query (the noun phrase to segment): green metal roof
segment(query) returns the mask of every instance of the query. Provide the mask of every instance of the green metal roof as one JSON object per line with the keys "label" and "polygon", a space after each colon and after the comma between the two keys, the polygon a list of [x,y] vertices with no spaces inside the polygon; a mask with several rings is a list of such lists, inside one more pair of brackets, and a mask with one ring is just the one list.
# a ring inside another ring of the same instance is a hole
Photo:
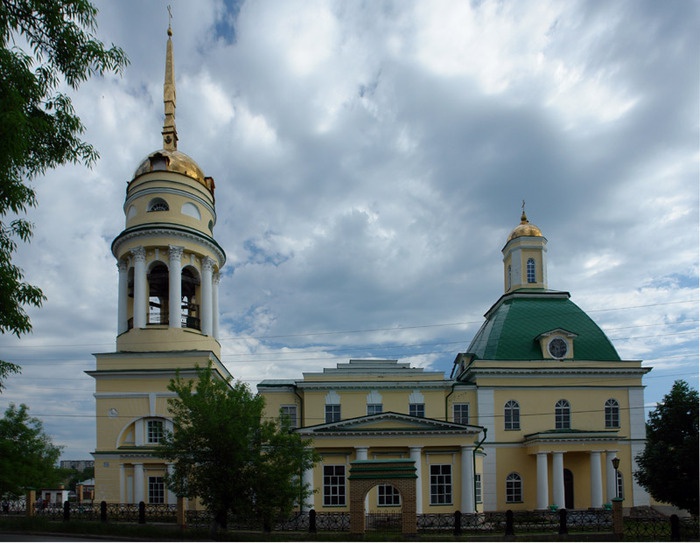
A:
{"label": "green metal roof", "polygon": [[586,313],[570,300],[568,292],[522,289],[502,296],[486,315],[486,320],[470,344],[467,353],[472,354],[477,358],[487,360],[543,360],[542,352],[537,338],[540,334],[558,329],[562,329],[577,334],[573,341],[575,359],[598,361],[620,360],[618,353],[603,331]]}

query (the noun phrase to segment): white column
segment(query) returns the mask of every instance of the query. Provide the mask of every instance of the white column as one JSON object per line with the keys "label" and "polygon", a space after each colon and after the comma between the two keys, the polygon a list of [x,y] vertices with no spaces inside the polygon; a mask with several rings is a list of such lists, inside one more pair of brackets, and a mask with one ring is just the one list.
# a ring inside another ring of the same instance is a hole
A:
{"label": "white column", "polygon": [[462,499],[461,502],[461,512],[470,514],[475,512],[474,490],[474,475],[473,456],[474,446],[461,446],[461,465],[462,469],[461,488]]}
{"label": "white column", "polygon": [[202,283],[201,287],[202,297],[202,333],[208,336],[212,335],[212,283],[213,265],[214,261],[208,257],[204,257],[202,261]]}
{"label": "white column", "polygon": [[181,287],[182,283],[181,276],[181,259],[184,248],[176,246],[169,246],[169,328],[181,328],[181,300],[182,302]]}
{"label": "white column", "polygon": [[[166,503],[169,504],[177,504],[177,498],[175,493],[166,486],[166,490],[167,494]],[[168,463],[166,467],[168,475],[172,476],[174,472],[174,464]]]}
{"label": "white column", "polygon": [[139,503],[144,500],[144,473],[143,464],[139,463],[133,465],[134,473],[134,503],[138,504]]}
{"label": "white column", "polygon": [[219,340],[219,290],[220,274],[216,272],[213,277],[213,335],[215,339]]}
{"label": "white column", "polygon": [[615,471],[611,460],[617,456],[617,451],[606,451],[605,460],[606,488],[606,501],[612,504],[612,499],[616,497],[616,484]]}
{"label": "white column", "polygon": [[549,497],[548,492],[549,488],[548,477],[548,461],[546,452],[539,452],[537,455],[537,509],[543,510],[547,509],[549,502]]}
{"label": "white column", "polygon": [[146,327],[147,306],[146,283],[146,250],[142,247],[138,247],[131,250],[134,260],[134,297],[133,320],[133,325],[135,329]]}
{"label": "white column", "polygon": [[421,457],[422,448],[418,446],[410,447],[410,459],[414,461],[415,465],[417,478],[416,479],[416,514],[423,514],[423,496],[422,473],[422,455]]}
{"label": "white column", "polygon": [[120,466],[120,476],[119,474],[120,482],[120,503],[127,503],[126,492],[126,478],[125,467],[123,463]]}
{"label": "white column", "polygon": [[128,264],[126,260],[120,260],[117,264],[119,276],[118,283],[118,319],[117,336],[127,331],[128,331],[128,317],[127,312],[128,290]]}
{"label": "white column", "polygon": [[[356,456],[356,460],[368,460],[368,447],[364,446],[359,446],[361,447],[356,446],[355,448]],[[369,509],[369,492],[365,498],[364,508],[366,514]]]}
{"label": "white column", "polygon": [[590,451],[590,477],[591,499],[591,507],[596,508],[602,508],[603,504],[602,470],[601,467],[601,451]]}
{"label": "white column", "polygon": [[552,466],[553,476],[553,502],[561,508],[565,508],[565,497],[563,467],[563,452],[559,451],[557,452],[553,452]]}
{"label": "white column", "polygon": [[302,484],[312,493],[305,497],[305,501],[301,509],[308,511],[314,508],[314,492],[313,467],[304,470],[302,477]]}

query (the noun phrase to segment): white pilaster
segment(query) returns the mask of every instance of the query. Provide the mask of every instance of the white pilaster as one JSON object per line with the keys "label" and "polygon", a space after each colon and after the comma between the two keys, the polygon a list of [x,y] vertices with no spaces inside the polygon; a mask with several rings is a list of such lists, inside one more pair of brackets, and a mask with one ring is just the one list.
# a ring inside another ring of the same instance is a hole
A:
{"label": "white pilaster", "polygon": [[127,503],[126,492],[126,480],[125,467],[123,463],[119,466],[120,472],[119,476],[120,484],[120,503]]}
{"label": "white pilaster", "polygon": [[128,317],[127,313],[128,301],[128,264],[126,260],[120,260],[117,265],[118,269],[118,319],[117,336],[127,331],[128,331]]}
{"label": "white pilaster", "polygon": [[537,509],[543,510],[548,508],[549,502],[549,496],[548,492],[549,488],[548,475],[548,461],[546,452],[539,452],[537,455]]}
{"label": "white pilaster", "polygon": [[144,468],[142,462],[137,464],[133,464],[134,474],[134,503],[138,504],[139,503],[144,500]]}
{"label": "white pilaster", "polygon": [[601,451],[590,451],[590,476],[591,498],[591,507],[596,508],[602,508],[603,504],[603,491],[602,480],[601,457]]}
{"label": "white pilaster", "polygon": [[612,502],[612,499],[616,497],[615,475],[615,471],[611,460],[617,456],[617,451],[606,451],[605,460],[606,491],[606,501],[610,503]]}
{"label": "white pilaster", "polygon": [[146,271],[146,250],[142,247],[136,247],[130,251],[134,258],[134,296],[133,319],[133,325],[135,329],[145,328],[147,323],[146,319],[147,313],[147,299],[146,288],[147,284]]}
{"label": "white pilaster", "polygon": [[563,452],[559,451],[553,453],[552,460],[553,482],[553,498],[554,504],[558,505],[561,509],[565,507],[565,490],[564,483]]}
{"label": "white pilaster", "polygon": [[213,335],[215,339],[219,340],[219,290],[220,274],[216,272],[213,276]]}
{"label": "white pilaster", "polygon": [[461,513],[474,513],[476,509],[474,497],[474,471],[473,458],[474,446],[461,446],[461,467],[462,471],[461,486],[461,496],[462,494],[461,509]]}
{"label": "white pilaster", "polygon": [[412,446],[410,449],[410,459],[414,461],[417,476],[416,481],[416,514],[423,514],[423,496],[422,473],[422,448],[419,446]]}
{"label": "white pilaster", "polygon": [[208,336],[212,335],[213,298],[212,294],[213,286],[213,267],[214,261],[208,257],[202,259],[202,283],[201,287],[202,295],[202,333]]}
{"label": "white pilaster", "polygon": [[177,246],[169,246],[169,328],[181,328],[181,301],[182,301],[181,259],[184,248]]}

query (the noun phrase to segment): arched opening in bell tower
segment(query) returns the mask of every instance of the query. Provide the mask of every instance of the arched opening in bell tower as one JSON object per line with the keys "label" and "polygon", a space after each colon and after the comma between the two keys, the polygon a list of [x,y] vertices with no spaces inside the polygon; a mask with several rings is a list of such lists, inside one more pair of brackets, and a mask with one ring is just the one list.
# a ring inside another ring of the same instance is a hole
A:
{"label": "arched opening in bell tower", "polygon": [[201,282],[197,270],[190,266],[183,268],[181,279],[181,297],[182,295],[181,307],[182,323],[184,327],[201,330],[200,309],[198,301],[200,298],[200,288]]}
{"label": "arched opening in bell tower", "polygon": [[169,272],[167,267],[163,264],[159,262],[154,264],[147,276],[148,292],[148,324],[168,324],[169,316]]}

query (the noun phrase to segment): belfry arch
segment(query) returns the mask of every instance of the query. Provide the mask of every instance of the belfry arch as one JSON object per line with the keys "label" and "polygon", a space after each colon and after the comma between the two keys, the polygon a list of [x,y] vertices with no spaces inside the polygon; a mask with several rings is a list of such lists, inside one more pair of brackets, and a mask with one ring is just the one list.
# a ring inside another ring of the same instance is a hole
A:
{"label": "belfry arch", "polygon": [[417,473],[414,460],[400,459],[392,459],[390,460],[358,460],[350,463],[349,484],[350,506],[350,532],[354,534],[363,534],[365,530],[365,498],[368,492],[377,485],[386,484],[393,486],[401,494],[401,530],[403,535],[415,535],[417,531],[416,486]]}

